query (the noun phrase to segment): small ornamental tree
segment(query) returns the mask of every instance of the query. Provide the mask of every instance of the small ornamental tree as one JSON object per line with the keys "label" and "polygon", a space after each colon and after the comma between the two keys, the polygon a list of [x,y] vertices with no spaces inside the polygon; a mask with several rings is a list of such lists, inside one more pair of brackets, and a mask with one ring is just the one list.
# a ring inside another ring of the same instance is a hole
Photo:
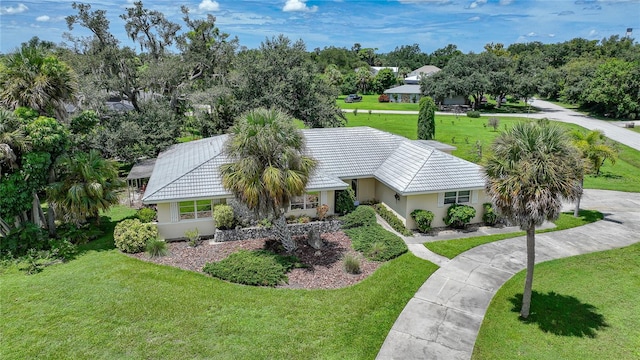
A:
{"label": "small ornamental tree", "polygon": [[420,99],[419,107],[418,128],[418,139],[425,140],[429,140],[434,139],[435,135],[435,115],[436,105],[434,101],[431,97],[424,97]]}

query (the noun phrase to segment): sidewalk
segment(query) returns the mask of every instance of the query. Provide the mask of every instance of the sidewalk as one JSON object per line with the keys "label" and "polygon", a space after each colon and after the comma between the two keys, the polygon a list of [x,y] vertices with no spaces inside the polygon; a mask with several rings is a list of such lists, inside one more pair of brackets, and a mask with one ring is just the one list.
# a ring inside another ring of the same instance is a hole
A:
{"label": "sidewalk", "polygon": [[[377,359],[470,359],[475,342],[486,311],[497,290],[512,276],[526,267],[525,236],[481,245],[442,263],[441,268],[431,275],[406,306],[396,321],[379,352]],[[586,190],[582,200],[583,208],[597,209],[605,214],[605,220],[570,229],[536,235],[536,263],[577,255],[623,247],[640,242],[640,193],[629,193],[599,190]],[[413,246],[424,246],[417,244],[409,244]]]}

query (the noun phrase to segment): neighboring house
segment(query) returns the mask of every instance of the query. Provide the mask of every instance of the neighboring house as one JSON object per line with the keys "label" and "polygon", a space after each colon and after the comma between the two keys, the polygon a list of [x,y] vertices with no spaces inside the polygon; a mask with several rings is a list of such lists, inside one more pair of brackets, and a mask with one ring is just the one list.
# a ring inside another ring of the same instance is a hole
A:
{"label": "neighboring house", "polygon": [[379,71],[383,70],[384,69],[391,69],[394,75],[397,76],[398,74],[399,68],[397,67],[379,67],[373,66],[370,68],[373,76],[377,75]]}
{"label": "neighboring house", "polygon": [[[384,93],[388,95],[391,102],[418,103],[422,96],[420,88],[420,85],[403,85],[396,87],[385,90]],[[465,105],[468,103],[464,96],[456,96],[454,97],[449,97],[442,100],[441,105]]]}
{"label": "neighboring house", "polygon": [[441,69],[435,66],[431,65],[425,65],[409,73],[404,79],[404,83],[407,84],[414,85],[419,84],[420,80],[424,77],[430,76],[440,71]]}
{"label": "neighboring house", "polygon": [[[443,218],[449,205],[455,203],[467,204],[476,208],[477,212],[474,222],[480,222],[482,218],[482,203],[486,201],[483,172],[480,166],[449,154],[453,147],[433,141],[412,140],[368,127],[308,129],[302,131],[306,139],[307,153],[319,162],[307,185],[307,193],[292,200],[287,215],[315,215],[317,207],[322,204],[329,205],[329,214],[335,213],[335,201],[337,193],[350,187],[354,190],[358,201],[379,201],[393,211],[408,228],[416,228],[415,223],[408,215],[415,209],[425,209],[434,212],[433,226],[444,226]],[[216,230],[211,215],[213,206],[233,198],[232,194],[223,188],[219,168],[221,164],[232,162],[223,153],[223,145],[229,135],[220,135],[213,137],[174,145],[158,157],[143,198],[144,204],[157,204],[158,216],[158,226],[161,236],[167,239],[183,237],[186,230],[197,228],[202,235],[212,235]]]}

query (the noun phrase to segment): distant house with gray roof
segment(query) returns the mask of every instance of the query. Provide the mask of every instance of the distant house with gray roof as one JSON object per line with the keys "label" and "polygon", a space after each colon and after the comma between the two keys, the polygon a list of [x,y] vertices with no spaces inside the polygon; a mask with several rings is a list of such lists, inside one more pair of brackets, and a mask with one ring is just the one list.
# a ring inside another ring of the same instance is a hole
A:
{"label": "distant house with gray roof", "polygon": [[[347,128],[306,129],[302,131],[306,140],[307,154],[316,159],[318,164],[307,185],[306,194],[292,199],[287,215],[302,215],[315,216],[317,206],[324,204],[329,205],[329,214],[335,213],[335,201],[337,193],[350,187],[354,190],[358,201],[379,201],[395,213],[408,228],[416,228],[415,222],[408,215],[415,209],[431,210],[435,215],[432,226],[442,226],[448,204],[463,203],[475,207],[477,211],[475,222],[481,222],[482,204],[485,200],[483,171],[480,166],[449,154],[455,147],[433,141],[409,140],[403,137],[367,127]],[[229,135],[220,135],[213,137],[175,145],[159,155],[143,198],[144,204],[157,204],[159,232],[167,239],[183,237],[186,230],[197,228],[202,235],[212,235],[215,231],[215,225],[211,215],[212,207],[234,197],[223,187],[219,166],[233,161],[223,154],[223,146]]]}
{"label": "distant house with gray roof", "polygon": [[[391,102],[418,103],[422,95],[419,83],[420,84],[421,79],[428,77],[442,70],[434,65],[425,65],[409,73],[404,79],[404,85],[397,86],[384,91],[384,94],[388,95]],[[463,96],[453,96],[438,100],[437,102],[441,105],[468,105],[468,100]]]}

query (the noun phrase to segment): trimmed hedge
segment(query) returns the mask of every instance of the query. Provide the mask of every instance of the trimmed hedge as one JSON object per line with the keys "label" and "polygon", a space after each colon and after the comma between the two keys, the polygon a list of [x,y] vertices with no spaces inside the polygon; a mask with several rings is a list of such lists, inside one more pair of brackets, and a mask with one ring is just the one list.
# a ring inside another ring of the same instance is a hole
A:
{"label": "trimmed hedge", "polygon": [[474,118],[480,118],[481,114],[479,111],[468,111],[466,114],[467,117]]}
{"label": "trimmed hedge", "polygon": [[375,204],[374,208],[379,215],[395,230],[399,233],[405,236],[410,236],[414,234],[405,227],[405,226],[392,211],[388,210],[384,205],[380,204]]}
{"label": "trimmed hedge", "polygon": [[430,211],[421,209],[416,209],[411,212],[410,216],[413,218],[417,225],[419,231],[424,233],[428,232],[431,228],[431,223],[434,218],[434,213]]}
{"label": "trimmed hedge", "polygon": [[218,278],[235,283],[258,286],[275,286],[279,284],[288,282],[287,272],[291,269],[302,266],[296,256],[283,256],[264,250],[251,251],[241,250],[230,255],[226,258],[218,262],[207,263],[203,269],[204,272]]}
{"label": "trimmed hedge", "polygon": [[140,208],[136,213],[136,218],[140,220],[143,223],[148,223],[153,222],[156,218],[156,212],[154,209],[150,208]]}
{"label": "trimmed hedge", "polygon": [[486,224],[492,226],[498,223],[499,219],[499,216],[493,206],[492,203],[484,203],[483,206],[484,209],[483,220]]}
{"label": "trimmed hedge", "polygon": [[476,214],[476,210],[472,207],[467,205],[453,204],[447,209],[447,216],[443,219],[446,225],[456,228],[463,228],[474,218]]}
{"label": "trimmed hedge", "polygon": [[348,188],[339,192],[336,199],[336,212],[341,215],[345,215],[352,212],[356,209],[355,202],[356,200],[354,191],[350,188]]}
{"label": "trimmed hedge", "polygon": [[342,229],[348,229],[356,227],[366,226],[370,226],[376,224],[376,220],[375,211],[372,207],[368,206],[358,206],[356,210],[346,215],[341,218],[342,224]]}
{"label": "trimmed hedge", "polygon": [[123,252],[128,253],[137,253],[144,250],[149,240],[156,239],[158,236],[158,229],[154,224],[148,223],[143,223],[137,219],[128,219],[120,222],[115,226],[114,233],[114,242],[116,247]]}
{"label": "trimmed hedge", "polygon": [[217,228],[222,229],[232,229],[234,226],[235,220],[233,208],[231,206],[223,204],[219,204],[214,207],[213,215],[212,216],[215,222]]}
{"label": "trimmed hedge", "polygon": [[385,229],[377,223],[369,226],[362,226],[344,230],[345,234],[351,239],[353,248],[357,251],[361,252],[368,258],[375,261],[386,261],[399,256],[408,250],[407,246],[401,238],[396,235],[385,230]]}

